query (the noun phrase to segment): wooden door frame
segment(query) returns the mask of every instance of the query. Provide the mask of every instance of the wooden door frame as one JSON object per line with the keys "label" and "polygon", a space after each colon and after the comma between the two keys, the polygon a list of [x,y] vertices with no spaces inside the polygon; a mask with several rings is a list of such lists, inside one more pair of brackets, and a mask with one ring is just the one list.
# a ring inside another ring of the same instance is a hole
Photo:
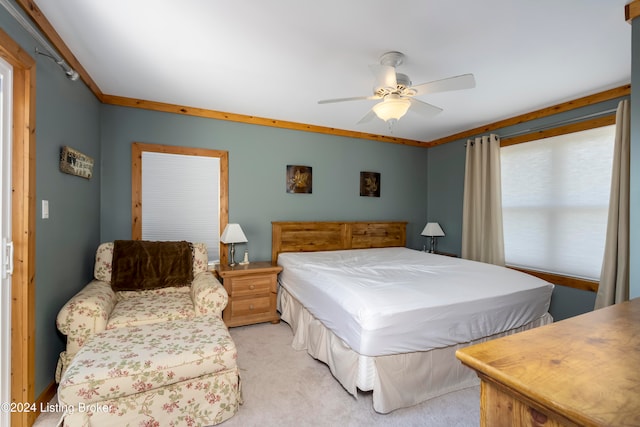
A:
{"label": "wooden door frame", "polygon": [[[36,176],[35,161],[35,101],[36,69],[34,59],[0,28],[0,56],[13,66],[12,188],[12,237],[14,244],[14,271],[12,276],[11,331],[11,400],[17,403],[27,402],[35,404],[35,208],[35,180]],[[11,414],[11,424],[15,426],[29,426],[33,424],[37,415],[33,412],[16,412]]]}

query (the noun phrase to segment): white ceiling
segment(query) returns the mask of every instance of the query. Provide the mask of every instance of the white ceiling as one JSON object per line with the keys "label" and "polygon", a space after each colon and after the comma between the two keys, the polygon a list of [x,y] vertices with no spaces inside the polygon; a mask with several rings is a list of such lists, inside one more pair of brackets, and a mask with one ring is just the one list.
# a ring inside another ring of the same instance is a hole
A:
{"label": "white ceiling", "polygon": [[[112,95],[424,141],[431,140],[629,83],[631,70],[631,25],[624,21],[624,6],[629,0],[335,0],[304,1],[298,0],[38,0],[34,1],[105,95]],[[385,123],[377,119],[366,124],[356,125],[377,100],[318,105],[320,99],[372,95],[373,76],[367,65],[377,64],[380,54],[393,50],[405,53],[405,63],[397,68],[416,84],[472,72],[478,85],[474,89],[425,95],[418,98],[445,109],[438,115],[427,120],[410,111],[399,121],[391,133]]]}

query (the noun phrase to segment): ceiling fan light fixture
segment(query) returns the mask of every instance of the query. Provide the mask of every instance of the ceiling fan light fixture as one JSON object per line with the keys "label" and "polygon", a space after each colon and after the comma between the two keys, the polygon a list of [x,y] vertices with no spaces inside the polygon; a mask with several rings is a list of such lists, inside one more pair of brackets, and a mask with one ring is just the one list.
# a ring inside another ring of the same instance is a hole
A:
{"label": "ceiling fan light fixture", "polygon": [[405,115],[409,108],[411,103],[409,99],[399,97],[398,95],[387,95],[383,101],[373,106],[374,113],[382,120],[386,122],[390,120],[398,120]]}

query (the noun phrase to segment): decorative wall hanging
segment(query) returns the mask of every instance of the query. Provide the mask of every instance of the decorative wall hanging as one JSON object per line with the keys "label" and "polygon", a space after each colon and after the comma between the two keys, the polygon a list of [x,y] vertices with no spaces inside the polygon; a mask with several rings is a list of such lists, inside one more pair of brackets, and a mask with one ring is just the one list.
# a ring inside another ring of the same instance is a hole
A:
{"label": "decorative wall hanging", "polygon": [[366,172],[362,171],[364,172],[360,172],[360,196],[373,197],[380,197],[380,173],[374,172]]}
{"label": "decorative wall hanging", "polygon": [[312,167],[295,165],[287,165],[286,180],[286,189],[287,193],[312,193]]}
{"label": "decorative wall hanging", "polygon": [[68,146],[61,147],[59,168],[61,172],[82,177],[88,179],[92,178],[94,159]]}

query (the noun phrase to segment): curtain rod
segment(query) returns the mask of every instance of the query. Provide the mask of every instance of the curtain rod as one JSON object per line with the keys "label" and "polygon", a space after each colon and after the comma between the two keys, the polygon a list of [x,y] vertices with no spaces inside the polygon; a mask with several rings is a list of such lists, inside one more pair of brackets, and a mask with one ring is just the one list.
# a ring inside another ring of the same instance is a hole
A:
{"label": "curtain rod", "polygon": [[550,129],[574,122],[579,122],[591,118],[610,115],[612,113],[617,111],[617,108],[607,110],[582,116],[570,119],[563,120],[544,125],[523,130],[504,135],[497,134],[502,139],[538,131]]}
{"label": "curtain rod", "polygon": [[[503,135],[494,132],[490,133],[497,135],[499,138],[504,139],[524,134],[545,130],[551,129],[567,124],[574,122],[579,122],[588,119],[596,117],[603,117],[617,111],[617,108],[607,110],[582,116],[570,119],[562,120],[545,125],[531,128],[515,132],[509,134]],[[475,143],[475,139],[467,139],[467,142],[469,142],[473,145]],[[463,144],[466,148],[467,143]]]}
{"label": "curtain rod", "polygon": [[41,55],[45,56],[55,61],[63,70],[68,78],[73,81],[77,80],[79,76],[77,72],[66,63],[66,62],[44,38],[40,34],[22,14],[11,4],[9,0],[0,0],[0,3],[15,20],[39,43],[43,46],[46,52],[42,52],[35,48],[35,53]]}

